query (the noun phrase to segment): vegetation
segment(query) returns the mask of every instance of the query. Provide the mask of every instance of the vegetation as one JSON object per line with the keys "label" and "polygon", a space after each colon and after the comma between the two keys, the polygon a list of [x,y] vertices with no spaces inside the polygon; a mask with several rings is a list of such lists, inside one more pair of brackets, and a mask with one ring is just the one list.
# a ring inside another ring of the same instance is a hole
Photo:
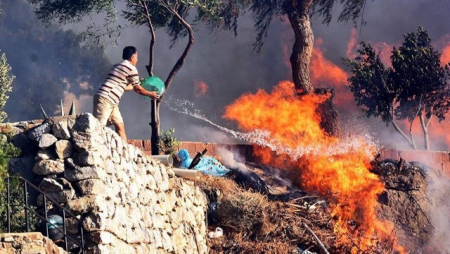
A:
{"label": "vegetation", "polygon": [[[356,101],[367,117],[380,117],[382,121],[393,126],[409,144],[412,148],[416,149],[413,133],[413,123],[418,118],[423,132],[425,149],[430,150],[429,138],[427,129],[434,115],[441,122],[450,108],[449,65],[440,66],[440,54],[431,45],[431,41],[425,29],[419,26],[418,31],[404,34],[404,42],[398,49],[393,47],[391,61],[392,67],[386,68],[371,45],[362,42],[356,59],[346,59],[346,63],[351,69],[352,75],[349,79],[351,89]],[[396,120],[407,120],[409,124],[409,136],[403,132]]]}
{"label": "vegetation", "polygon": [[160,151],[164,153],[165,154],[169,154],[173,156],[174,157],[176,157],[176,153],[179,147],[180,143],[174,136],[175,130],[174,128],[170,128],[172,129],[166,131],[162,131],[160,135],[160,141],[159,145]]}
{"label": "vegetation", "polygon": [[12,90],[12,83],[15,78],[15,76],[11,75],[11,68],[9,64],[7,63],[7,59],[5,54],[0,55],[0,122],[1,122],[7,117],[7,113],[4,110],[5,104],[9,97],[9,94]]}
{"label": "vegetation", "polygon": [[[194,42],[194,30],[186,17],[195,10],[197,15],[192,19],[192,23],[205,22],[212,29],[236,30],[239,16],[249,10],[255,15],[255,27],[258,32],[255,48],[260,50],[267,33],[271,21],[280,17],[287,16],[294,32],[295,38],[291,58],[293,78],[298,94],[306,94],[313,91],[309,75],[309,67],[314,40],[309,16],[314,13],[324,17],[324,23],[330,23],[332,16],[333,7],[335,3],[343,4],[343,8],[338,20],[342,21],[350,19],[354,20],[360,16],[367,0],[358,0],[292,1],[288,0],[278,1],[264,0],[260,1],[243,0],[239,1],[203,0],[172,0],[168,1],[152,0],[125,0],[121,1],[101,0],[89,1],[83,4],[71,1],[28,0],[30,3],[36,6],[36,15],[38,19],[49,23],[53,21],[63,24],[82,21],[84,17],[95,14],[102,14],[106,17],[104,23],[90,25],[82,35],[86,38],[93,38],[95,43],[99,43],[102,36],[106,35],[112,39],[119,35],[122,30],[132,26],[146,26],[150,33],[147,70],[149,75],[153,77],[153,72],[156,37],[155,29],[164,28],[172,38],[172,44],[187,36],[186,46],[165,81],[166,90],[170,87],[177,73],[181,68]],[[152,103],[151,121],[152,133],[152,153],[159,154],[160,117],[159,112],[161,99]],[[126,26],[112,26],[116,20],[120,9],[125,3],[126,8],[119,14],[129,22]]]}
{"label": "vegetation", "polygon": [[[8,137],[4,134],[0,134],[0,204],[0,215],[3,219],[0,224],[0,232],[4,232],[7,231],[6,211],[7,207],[6,177],[9,176],[8,172],[8,168],[9,158],[20,156],[20,150],[8,141]],[[23,190],[22,186],[17,179],[10,181],[10,207],[12,216],[11,217],[11,230],[18,232],[22,231],[25,224],[24,210],[22,206],[24,198]]]}
{"label": "vegetation", "polygon": [[342,21],[355,20],[361,16],[366,4],[366,0],[327,0],[317,1],[309,0],[301,1],[283,0],[279,1],[267,0],[246,0],[238,1],[211,1],[215,3],[215,8],[209,8],[210,12],[200,12],[200,20],[205,22],[213,29],[233,30],[236,34],[238,23],[238,18],[249,10],[254,16],[254,26],[257,31],[257,37],[253,47],[257,50],[260,51],[268,34],[269,27],[272,20],[287,17],[294,33],[294,42],[290,59],[294,84],[296,89],[299,94],[307,94],[314,91],[310,78],[309,73],[310,62],[314,43],[314,36],[311,25],[311,15],[315,15],[323,17],[323,22],[328,24],[332,21],[333,8],[335,4],[343,5],[337,21]]}
{"label": "vegetation", "polygon": [[[106,18],[104,24],[93,24],[87,27],[86,31],[83,33],[83,37],[94,39],[94,43],[99,43],[101,38],[106,35],[110,38],[114,38],[119,35],[122,30],[132,26],[146,26],[149,30],[150,35],[149,42],[149,62],[146,67],[149,75],[153,77],[154,57],[154,46],[156,42],[156,36],[155,29],[162,28],[166,28],[167,33],[172,37],[172,45],[181,38],[188,36],[186,47],[174,65],[165,81],[166,90],[170,87],[176,75],[181,68],[190,50],[194,43],[194,31],[186,18],[192,9],[198,8],[204,10],[201,12],[208,12],[207,9],[215,5],[216,1],[212,1],[184,0],[173,0],[169,1],[151,0],[125,0],[121,1],[101,0],[88,1],[84,4],[72,1],[68,1],[61,3],[61,1],[29,0],[30,3],[36,6],[36,17],[40,20],[49,23],[53,21],[63,24],[82,21],[84,17],[94,14],[104,14]],[[158,101],[152,101],[151,123],[152,131],[151,141],[152,143],[152,154],[159,154],[160,115],[159,117],[160,104],[163,98],[162,95]],[[121,13],[122,17],[129,22],[126,26],[118,25],[114,27],[118,12],[123,5],[127,6]]]}
{"label": "vegetation", "polygon": [[[20,156],[20,149],[16,148],[13,144],[8,141],[9,137],[5,134],[0,134],[0,212],[1,218],[7,218],[6,214],[7,212],[7,199],[6,190],[7,186],[5,179],[9,176],[8,171],[9,158]],[[22,231],[25,224],[25,218],[24,209],[22,206],[24,198],[24,194],[22,186],[17,180],[12,180],[9,185],[11,221],[11,230],[18,232]],[[0,122],[4,120],[7,116],[7,114],[4,109],[9,98],[9,94],[12,90],[12,84],[15,78],[11,72],[12,68],[8,63],[5,54],[0,55]],[[0,224],[0,232],[7,232],[7,223],[6,219],[3,219]],[[36,221],[35,217],[32,221]]]}

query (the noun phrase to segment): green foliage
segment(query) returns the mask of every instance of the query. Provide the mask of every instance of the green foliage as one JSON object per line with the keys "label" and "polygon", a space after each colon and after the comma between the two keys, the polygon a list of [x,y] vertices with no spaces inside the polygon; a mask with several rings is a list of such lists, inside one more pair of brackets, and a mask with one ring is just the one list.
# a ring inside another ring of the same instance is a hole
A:
{"label": "green foliage", "polygon": [[180,144],[180,140],[179,142],[174,136],[175,130],[176,129],[172,128],[170,130],[164,131],[162,130],[160,135],[160,139],[159,148],[164,154],[169,154],[173,156],[175,156]]}
{"label": "green foliage", "polygon": [[349,77],[350,87],[358,106],[360,106],[367,117],[380,117],[382,121],[388,123],[393,120],[393,107],[398,93],[398,89],[393,82],[392,75],[392,68],[386,68],[382,62],[379,55],[375,51],[371,45],[361,42],[360,47],[357,51],[359,56],[353,60],[349,59],[345,59],[345,64],[351,68],[352,75]]}
{"label": "green foliage", "polygon": [[398,119],[406,119],[412,122],[420,112],[424,114],[429,118],[433,115],[437,116],[440,121],[445,119],[445,115],[448,111],[450,106],[449,101],[450,97],[449,90],[449,70],[448,65],[441,66],[440,58],[441,54],[434,49],[431,45],[431,41],[425,29],[419,27],[416,33],[412,32],[405,35],[403,44],[397,49],[394,47],[391,58],[394,82],[399,86],[399,92],[398,101],[399,105],[396,109],[395,114]]}
{"label": "green foliage", "polygon": [[[386,68],[381,61],[379,56],[370,44],[362,42],[358,51],[358,56],[354,59],[345,59],[345,63],[351,68],[352,75],[349,79],[351,90],[358,105],[361,106],[366,116],[380,117],[387,124],[392,123],[398,132],[406,137],[393,120],[408,120],[411,128],[415,119],[419,118],[425,137],[425,147],[429,149],[427,134],[427,128],[432,116],[436,116],[441,122],[450,108],[450,94],[449,81],[450,73],[448,64],[442,66],[440,62],[440,54],[430,45],[431,41],[425,29],[419,27],[417,31],[404,35],[404,41],[399,48],[393,48],[391,59],[392,67]],[[415,148],[412,133],[409,142]]]}
{"label": "green foliage", "polygon": [[7,114],[4,110],[5,105],[7,100],[8,100],[9,96],[8,94],[12,91],[12,83],[15,78],[15,76],[11,75],[11,68],[7,62],[6,54],[2,54],[0,57],[0,122],[4,120],[7,116]]}
{"label": "green foliage", "polygon": [[[8,163],[10,158],[19,156],[21,151],[8,141],[8,135],[0,134],[0,201],[0,218],[2,218],[0,225],[0,232],[7,232],[6,209],[7,209],[6,184],[5,178],[8,177]],[[18,232],[22,231],[25,224],[25,215],[24,210],[22,206],[24,198],[23,185],[16,179],[10,180],[10,187],[11,219],[11,230]],[[37,221],[36,216],[29,216],[33,218],[32,221]]]}
{"label": "green foliage", "polygon": [[[198,16],[195,20],[205,22],[211,29],[228,30],[233,30],[237,36],[238,17],[250,11],[253,14],[254,26],[257,32],[256,40],[253,47],[259,52],[262,47],[272,20],[281,18],[292,13],[307,13],[322,17],[324,23],[330,23],[332,19],[332,14],[336,13],[334,8],[336,3],[342,5],[339,15],[338,21],[342,21],[355,20],[362,15],[363,10],[367,0],[325,0],[317,1],[267,0],[234,0],[228,1],[218,0],[208,4],[208,8],[198,8]],[[300,22],[298,19],[296,22]]]}
{"label": "green foliage", "polygon": [[[10,222],[11,232],[26,232],[26,214],[24,206],[24,195],[23,182],[16,178],[10,178],[10,207],[9,205],[10,213]],[[2,218],[0,221],[0,233],[8,231],[7,222],[7,192],[2,190],[0,198],[0,217]],[[31,206],[29,207],[33,210],[29,210],[28,214],[30,230],[32,232],[36,230],[40,221],[39,217],[35,214],[36,207]]]}

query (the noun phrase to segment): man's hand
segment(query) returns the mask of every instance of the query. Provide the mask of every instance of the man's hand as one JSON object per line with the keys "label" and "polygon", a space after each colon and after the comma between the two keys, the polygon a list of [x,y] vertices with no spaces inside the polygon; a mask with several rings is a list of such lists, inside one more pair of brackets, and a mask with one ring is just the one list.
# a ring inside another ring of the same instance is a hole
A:
{"label": "man's hand", "polygon": [[159,96],[157,92],[156,91],[152,91],[151,93],[150,91],[148,96],[155,100],[159,99]]}
{"label": "man's hand", "polygon": [[155,100],[159,99],[160,95],[159,97],[158,92],[154,91],[148,91],[141,86],[139,85],[135,85],[134,87],[134,91],[142,95],[150,97]]}

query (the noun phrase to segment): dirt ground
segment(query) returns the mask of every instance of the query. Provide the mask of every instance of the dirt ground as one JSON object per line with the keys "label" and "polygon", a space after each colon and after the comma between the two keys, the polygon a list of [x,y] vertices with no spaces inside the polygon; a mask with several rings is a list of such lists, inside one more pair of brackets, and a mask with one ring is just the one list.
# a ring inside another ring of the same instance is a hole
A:
{"label": "dirt ground", "polygon": [[[438,245],[430,243],[435,229],[431,216],[431,209],[437,201],[428,197],[430,193],[428,186],[426,166],[402,161],[385,160],[373,163],[372,171],[378,175],[387,188],[378,198],[377,216],[394,224],[391,238],[386,241],[379,241],[373,249],[363,251],[357,247],[357,240],[353,243],[340,244],[334,230],[335,219],[329,212],[328,201],[312,193],[306,193],[282,175],[281,171],[271,167],[247,163],[248,172],[244,175],[236,171],[226,177],[212,177],[205,175],[195,182],[207,195],[209,203],[208,216],[208,229],[213,233],[219,226],[223,231],[223,236],[208,239],[210,253],[358,253],[397,253],[393,249],[393,239],[397,238],[398,244],[402,246],[406,253],[440,253]],[[445,197],[441,190],[440,196]]]}

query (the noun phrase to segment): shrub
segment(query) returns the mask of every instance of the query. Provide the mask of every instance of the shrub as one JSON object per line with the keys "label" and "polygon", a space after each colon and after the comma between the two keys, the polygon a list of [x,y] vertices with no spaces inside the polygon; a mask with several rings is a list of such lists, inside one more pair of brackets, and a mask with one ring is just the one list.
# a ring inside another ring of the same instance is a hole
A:
{"label": "shrub", "polygon": [[160,138],[159,149],[165,154],[169,154],[173,156],[176,156],[176,151],[178,150],[180,143],[174,136],[175,131],[174,127],[169,130],[165,131],[161,131]]}

